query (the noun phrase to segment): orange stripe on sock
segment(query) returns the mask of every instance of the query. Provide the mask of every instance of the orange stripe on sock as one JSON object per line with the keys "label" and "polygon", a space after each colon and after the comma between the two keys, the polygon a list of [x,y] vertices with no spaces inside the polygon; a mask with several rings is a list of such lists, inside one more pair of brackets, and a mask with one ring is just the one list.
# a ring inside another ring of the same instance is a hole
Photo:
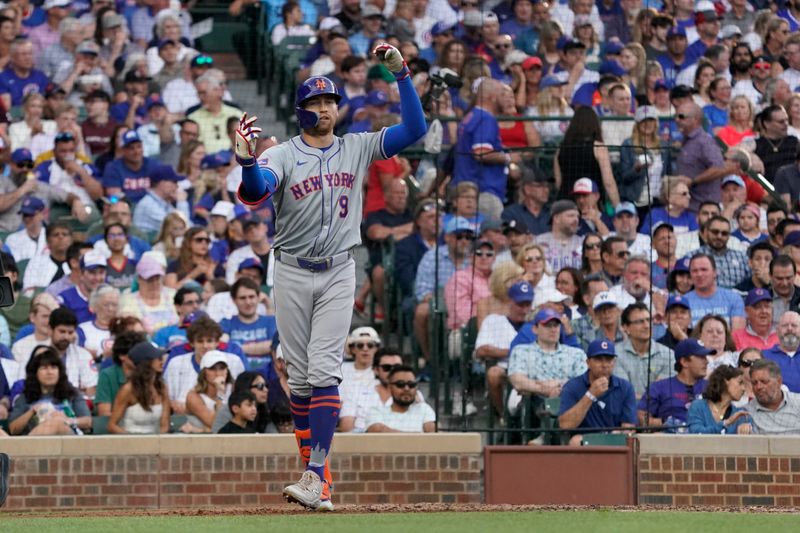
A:
{"label": "orange stripe on sock", "polygon": [[326,396],[312,397],[311,401],[312,405],[315,402],[325,400],[340,400],[340,396],[338,395],[329,395],[331,396]]}
{"label": "orange stripe on sock", "polygon": [[293,407],[300,409],[307,409],[309,406],[309,404],[297,404],[293,402],[290,402],[290,405]]}
{"label": "orange stripe on sock", "polygon": [[312,409],[318,407],[327,407],[340,408],[341,404],[339,403],[322,403],[312,406]]}

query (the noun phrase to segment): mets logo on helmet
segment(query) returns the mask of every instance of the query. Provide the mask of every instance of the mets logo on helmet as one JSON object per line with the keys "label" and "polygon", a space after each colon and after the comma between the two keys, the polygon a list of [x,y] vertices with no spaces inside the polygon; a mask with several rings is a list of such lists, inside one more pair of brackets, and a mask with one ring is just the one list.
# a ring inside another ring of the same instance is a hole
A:
{"label": "mets logo on helmet", "polygon": [[326,84],[325,80],[321,79],[317,79],[316,82],[316,86],[318,90],[322,90],[326,88]]}

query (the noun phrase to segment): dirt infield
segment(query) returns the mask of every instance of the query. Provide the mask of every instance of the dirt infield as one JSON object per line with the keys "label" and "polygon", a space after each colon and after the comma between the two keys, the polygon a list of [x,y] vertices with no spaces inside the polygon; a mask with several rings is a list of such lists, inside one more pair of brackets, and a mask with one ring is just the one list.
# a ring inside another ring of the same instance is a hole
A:
{"label": "dirt infield", "polygon": [[[405,505],[377,504],[375,505],[337,505],[335,514],[412,513],[460,512],[464,513],[485,512],[533,512],[606,510],[621,512],[668,512],[672,511],[689,512],[794,514],[800,514],[800,508],[785,508],[754,506],[749,507],[701,506],[674,507],[653,505],[625,506],[513,505],[457,504],[411,504]],[[44,513],[39,512],[25,513],[5,513],[0,510],[0,516],[9,518],[18,517],[65,518],[96,517],[161,516],[249,516],[272,515],[303,515],[311,513],[292,504],[254,507],[209,508],[186,508],[155,510],[89,510],[63,511]]]}

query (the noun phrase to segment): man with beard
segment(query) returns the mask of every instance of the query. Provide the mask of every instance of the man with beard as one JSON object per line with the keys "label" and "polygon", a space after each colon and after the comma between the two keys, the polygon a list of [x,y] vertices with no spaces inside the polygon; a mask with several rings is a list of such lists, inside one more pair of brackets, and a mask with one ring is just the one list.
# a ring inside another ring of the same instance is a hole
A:
{"label": "man with beard", "polygon": [[552,231],[537,236],[536,243],[544,248],[546,261],[551,272],[557,272],[564,267],[581,268],[581,250],[583,238],[577,235],[580,217],[577,205],[571,200],[562,199],[553,203],[551,209]]}
{"label": "man with beard", "polygon": [[769,243],[765,241],[761,241],[755,243],[749,247],[747,252],[748,260],[748,265],[752,274],[751,276],[741,281],[735,288],[743,295],[756,288],[770,288],[770,284],[769,265],[775,255],[773,249]]}
{"label": "man with beard", "polygon": [[779,340],[773,324],[773,309],[772,304],[773,298],[769,290],[762,288],[755,288],[748,293],[745,302],[745,309],[747,321],[746,327],[732,332],[732,336],[736,345],[736,349],[740,351],[746,348],[756,348],[763,351],[777,344]]}
{"label": "man with beard", "polygon": [[767,209],[767,228],[769,237],[768,241],[774,252],[777,252],[782,246],[782,235],[777,232],[780,222],[788,218],[788,213],[784,208],[778,205],[772,204]]}
{"label": "man with beard", "polygon": [[780,368],[784,383],[790,391],[796,393],[800,392],[800,359],[798,355],[800,351],[800,314],[790,310],[782,315],[778,323],[777,331],[778,343],[770,348],[763,351],[764,358],[774,361]]}
{"label": "man with beard", "polygon": [[[650,305],[650,262],[643,256],[631,256],[625,262],[621,282],[610,289],[610,293],[621,309],[625,309],[630,305],[637,302],[641,302],[648,306]],[[657,309],[662,309],[666,303],[666,292],[657,289],[653,292],[654,304]]]}
{"label": "man with beard", "polygon": [[622,202],[616,207],[613,222],[614,231],[610,234],[623,238],[626,242],[628,249],[632,255],[641,255],[648,256],[651,251],[651,241],[649,236],[637,232],[637,228],[639,224],[639,219],[636,208],[632,202]]}
{"label": "man with beard", "polygon": [[678,26],[674,26],[668,30],[667,37],[667,52],[657,57],[657,60],[661,65],[664,72],[664,79],[670,87],[674,86],[680,71],[689,66],[692,62],[686,57],[687,43],[687,34],[684,28]]}
{"label": "man with beard", "polygon": [[63,360],[65,365],[68,379],[74,387],[87,396],[94,397],[98,380],[98,369],[90,353],[76,344],[78,322],[74,313],[66,307],[59,307],[52,312],[49,319],[49,325],[51,329],[51,345]]}
{"label": "man with beard", "polygon": [[712,256],[716,263],[718,275],[717,284],[722,287],[729,288],[735,287],[743,280],[751,275],[747,259],[743,252],[728,248],[731,227],[729,220],[721,216],[715,216],[706,223],[706,233],[707,243],[699,248],[698,252]]}
{"label": "man with beard", "polygon": [[752,419],[755,433],[768,435],[773,434],[800,434],[800,395],[783,390],[783,381],[779,365],[768,359],[754,361],[750,371],[750,377],[755,397],[748,405],[747,409]]}
{"label": "man with beard", "polygon": [[751,60],[748,69],[747,77],[745,77],[741,70],[744,66],[746,61],[740,44],[734,53],[733,66],[733,79],[734,85],[731,94],[732,99],[739,95],[745,95],[754,105],[757,109],[762,103],[767,81],[771,78],[772,62],[768,57],[761,55]]}
{"label": "man with beard", "polygon": [[417,402],[417,381],[413,370],[410,366],[401,365],[393,367],[387,377],[392,401],[390,405],[374,406],[367,416],[365,424],[368,433],[431,432],[435,431],[435,414],[432,408],[425,402]]}
{"label": "man with beard", "polygon": [[735,45],[731,53],[731,82],[734,87],[739,82],[743,82],[743,86],[749,86],[751,81],[750,71],[753,61],[753,55],[747,43],[741,42]]}

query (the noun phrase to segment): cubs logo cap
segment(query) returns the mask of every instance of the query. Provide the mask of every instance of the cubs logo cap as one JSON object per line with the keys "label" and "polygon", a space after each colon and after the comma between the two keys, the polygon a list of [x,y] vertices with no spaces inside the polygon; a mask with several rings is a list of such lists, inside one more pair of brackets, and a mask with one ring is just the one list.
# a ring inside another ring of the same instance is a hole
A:
{"label": "cubs logo cap", "polygon": [[614,342],[607,340],[596,339],[590,343],[587,349],[587,357],[592,358],[592,357],[607,356],[616,357]]}
{"label": "cubs logo cap", "polygon": [[534,288],[529,282],[522,280],[516,282],[509,288],[508,293],[509,298],[516,303],[520,304],[522,303],[526,303],[530,304],[534,298]]}
{"label": "cubs logo cap", "polygon": [[772,302],[773,298],[770,292],[763,288],[756,288],[749,291],[746,297],[745,302],[745,306],[754,306],[759,303],[763,301],[767,301]]}
{"label": "cubs logo cap", "polygon": [[706,357],[709,355],[716,355],[717,351],[713,349],[706,348],[701,341],[693,338],[689,338],[679,342],[676,346],[674,354],[676,362],[682,358],[693,356],[702,357]]}

